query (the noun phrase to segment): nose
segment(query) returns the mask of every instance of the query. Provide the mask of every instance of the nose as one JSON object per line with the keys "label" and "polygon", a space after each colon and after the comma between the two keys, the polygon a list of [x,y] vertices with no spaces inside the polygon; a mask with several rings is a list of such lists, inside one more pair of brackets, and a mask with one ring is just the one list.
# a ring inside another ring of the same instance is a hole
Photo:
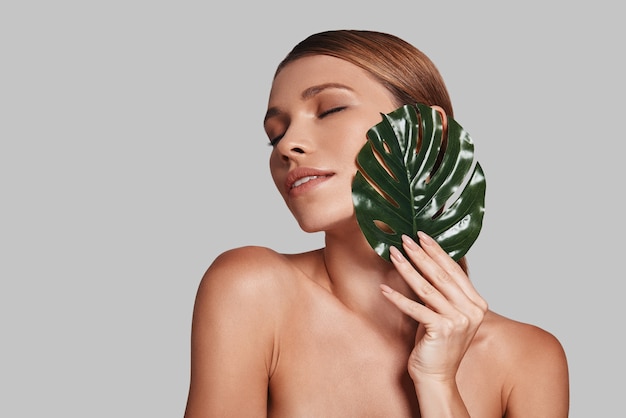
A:
{"label": "nose", "polygon": [[305,152],[302,148],[298,147],[294,147],[292,148],[287,150],[287,152],[281,152],[281,159],[285,162],[287,162],[294,159],[299,155],[305,154]]}
{"label": "nose", "polygon": [[311,152],[312,148],[312,144],[301,130],[299,131],[292,125],[276,145],[276,147],[282,161],[287,162],[291,160],[297,159]]}

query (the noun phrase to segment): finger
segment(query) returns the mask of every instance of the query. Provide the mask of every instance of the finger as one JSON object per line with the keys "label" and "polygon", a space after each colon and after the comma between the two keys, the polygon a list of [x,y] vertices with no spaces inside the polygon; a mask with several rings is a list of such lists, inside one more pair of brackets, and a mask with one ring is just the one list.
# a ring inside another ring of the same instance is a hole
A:
{"label": "finger", "polygon": [[[477,305],[486,310],[487,306],[486,301],[482,298],[458,263],[451,258],[441,247],[436,241],[424,232],[419,231],[418,236],[421,248],[435,263],[441,269],[449,275],[463,291],[465,295],[469,298]],[[443,273],[438,272],[436,267],[433,267],[436,271],[430,272],[436,276]],[[427,266],[432,267],[432,265]]]}
{"label": "finger", "polygon": [[466,304],[470,302],[466,294],[453,277],[453,273],[449,272],[437,264],[417,243],[407,236],[402,236],[404,248],[409,258],[417,268],[422,276],[438,290],[448,300],[454,305]]}
{"label": "finger", "polygon": [[415,301],[410,299],[386,285],[381,283],[380,287],[384,296],[402,312],[418,322],[423,324],[426,323],[431,323],[436,320],[437,314],[427,307]]}
{"label": "finger", "polygon": [[455,309],[445,295],[430,282],[424,278],[402,254],[396,247],[390,247],[391,260],[399,274],[415,293],[420,300],[425,303],[427,307],[438,313],[453,313]]}

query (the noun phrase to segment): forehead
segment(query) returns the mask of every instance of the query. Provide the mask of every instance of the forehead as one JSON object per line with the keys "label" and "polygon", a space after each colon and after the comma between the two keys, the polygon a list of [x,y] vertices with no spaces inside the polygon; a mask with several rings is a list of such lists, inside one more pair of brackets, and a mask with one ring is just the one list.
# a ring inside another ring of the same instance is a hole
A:
{"label": "forehead", "polygon": [[269,99],[270,105],[275,101],[297,96],[312,86],[333,83],[343,84],[358,94],[382,94],[389,97],[390,95],[386,88],[373,77],[370,73],[358,66],[342,59],[325,55],[314,55],[300,58],[288,64],[278,73],[273,81]]}

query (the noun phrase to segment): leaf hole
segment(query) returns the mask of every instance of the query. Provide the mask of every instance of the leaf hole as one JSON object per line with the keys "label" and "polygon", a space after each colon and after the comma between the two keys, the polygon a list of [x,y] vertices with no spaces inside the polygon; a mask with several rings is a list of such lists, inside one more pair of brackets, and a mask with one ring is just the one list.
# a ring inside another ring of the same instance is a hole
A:
{"label": "leaf hole", "polygon": [[377,228],[384,233],[391,235],[397,234],[396,233],[394,229],[389,226],[389,225],[382,221],[378,220],[373,220],[374,223]]}
{"label": "leaf hole", "polygon": [[439,217],[443,213],[445,209],[445,205],[441,207],[440,207],[436,213],[430,218],[433,220],[434,220]]}
{"label": "leaf hole", "polygon": [[418,119],[417,122],[418,132],[415,150],[415,154],[418,155],[423,145],[423,129],[421,113],[417,115]]}
{"label": "leaf hole", "polygon": [[[361,173],[367,182],[387,201],[395,207],[399,208],[400,206],[394,199],[378,186],[378,185],[366,172],[357,162],[358,168]],[[377,161],[380,165],[390,177],[394,179],[394,181],[398,182],[397,177],[393,174],[388,166],[378,151],[373,147],[371,147],[372,152]],[[385,151],[390,152],[390,150],[387,144],[383,142]]]}
{"label": "leaf hole", "polygon": [[445,155],[448,143],[448,136],[447,127],[448,123],[447,120],[447,116],[445,112],[441,107],[437,106],[432,106],[439,114],[441,118],[441,133],[442,139],[441,146],[438,153],[437,158],[434,165],[432,169],[429,177],[432,177],[436,173],[440,166]]}
{"label": "leaf hole", "polygon": [[364,178],[376,191],[379,195],[380,195],[387,201],[395,207],[399,209],[400,205],[377,185],[375,181],[363,170],[361,166],[358,166],[359,171]]}
{"label": "leaf hole", "polygon": [[[373,154],[380,165],[386,171],[389,176],[393,178],[396,182],[398,181],[397,177],[392,173],[389,167],[385,162],[383,158],[380,154],[376,149],[372,147]],[[384,147],[386,152],[390,153],[390,150],[388,146],[384,141],[383,143],[383,147]]]}

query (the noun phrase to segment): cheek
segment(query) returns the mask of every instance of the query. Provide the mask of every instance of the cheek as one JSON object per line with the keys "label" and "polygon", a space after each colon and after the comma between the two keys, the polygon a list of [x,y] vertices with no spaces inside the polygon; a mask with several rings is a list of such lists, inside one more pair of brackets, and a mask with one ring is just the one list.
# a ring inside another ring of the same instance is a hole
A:
{"label": "cheek", "polygon": [[282,196],[283,194],[282,186],[284,185],[285,180],[284,176],[279,175],[280,171],[276,168],[278,164],[276,160],[274,152],[270,157],[269,162],[269,167],[271,176],[276,187]]}
{"label": "cheek", "polygon": [[344,138],[349,140],[341,141],[337,151],[341,156],[343,161],[352,165],[356,166],[356,158],[360,150],[367,142],[366,134],[368,129],[358,128],[353,127],[345,132]]}
{"label": "cheek", "polygon": [[364,145],[367,139],[367,132],[382,120],[380,113],[374,112],[369,112],[366,114],[362,115],[352,123],[346,127],[346,134],[353,139],[352,143],[359,149]]}

